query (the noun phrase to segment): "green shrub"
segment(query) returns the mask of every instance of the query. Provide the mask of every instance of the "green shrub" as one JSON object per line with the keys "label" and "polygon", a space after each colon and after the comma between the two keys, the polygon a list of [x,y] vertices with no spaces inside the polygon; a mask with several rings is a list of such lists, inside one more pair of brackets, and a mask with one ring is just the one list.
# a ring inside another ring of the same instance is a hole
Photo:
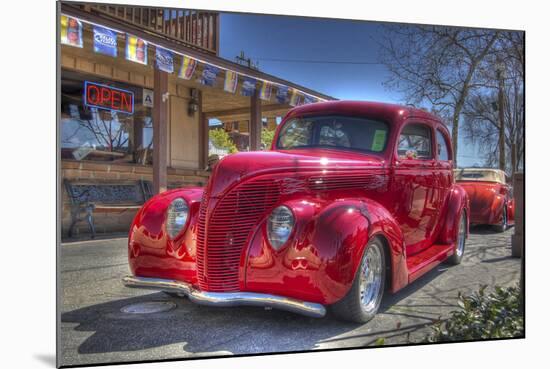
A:
{"label": "green shrub", "polygon": [[236,145],[232,140],[229,135],[225,130],[221,128],[216,128],[218,129],[213,129],[209,131],[209,137],[212,142],[217,148],[222,149],[228,150],[229,153],[234,153],[238,151]]}
{"label": "green shrub", "polygon": [[489,294],[485,292],[487,286],[482,286],[478,292],[468,296],[459,295],[458,303],[460,310],[452,312],[450,318],[436,322],[432,327],[433,332],[424,339],[428,342],[474,340],[497,338],[524,337],[524,320],[520,309],[521,299],[521,291],[519,287],[496,287],[494,292]]}
{"label": "green shrub", "polygon": [[265,128],[263,128],[261,134],[261,141],[262,145],[265,150],[269,150],[271,146],[275,134],[275,130],[269,130]]}

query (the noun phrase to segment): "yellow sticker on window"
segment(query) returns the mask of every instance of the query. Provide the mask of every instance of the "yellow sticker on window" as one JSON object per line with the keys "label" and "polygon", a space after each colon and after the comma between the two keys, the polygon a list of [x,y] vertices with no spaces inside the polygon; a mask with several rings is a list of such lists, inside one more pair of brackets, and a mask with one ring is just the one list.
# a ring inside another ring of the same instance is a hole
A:
{"label": "yellow sticker on window", "polygon": [[375,130],[375,132],[371,147],[372,152],[373,151],[378,152],[383,151],[385,143],[386,139],[386,130]]}

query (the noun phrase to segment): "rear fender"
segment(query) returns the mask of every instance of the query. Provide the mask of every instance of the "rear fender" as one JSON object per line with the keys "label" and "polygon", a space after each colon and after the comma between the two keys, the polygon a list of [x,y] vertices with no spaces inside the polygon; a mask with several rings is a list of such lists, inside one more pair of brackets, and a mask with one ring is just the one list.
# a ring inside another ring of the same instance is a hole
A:
{"label": "rear fender", "polygon": [[451,188],[446,206],[446,214],[442,220],[442,227],[438,239],[438,243],[445,244],[455,243],[458,232],[458,228],[460,217],[460,213],[462,210],[466,210],[467,226],[466,228],[468,237],[469,233],[469,226],[470,212],[468,196],[466,192],[461,186],[454,184]]}
{"label": "rear fender", "polygon": [[493,201],[491,205],[491,210],[489,218],[489,224],[499,224],[502,222],[504,207],[507,206],[507,211],[509,211],[506,201],[506,195],[501,193],[494,195]]}
{"label": "rear fender", "polygon": [[515,221],[515,199],[511,198],[508,202],[508,219],[509,223],[514,223]]}

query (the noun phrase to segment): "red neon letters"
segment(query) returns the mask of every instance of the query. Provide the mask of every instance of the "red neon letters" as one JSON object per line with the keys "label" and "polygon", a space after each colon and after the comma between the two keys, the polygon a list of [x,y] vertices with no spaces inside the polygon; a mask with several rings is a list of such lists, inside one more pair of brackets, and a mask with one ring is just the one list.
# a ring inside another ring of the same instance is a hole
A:
{"label": "red neon letters", "polygon": [[111,110],[133,114],[134,97],[132,92],[114,88],[107,86],[86,81],[85,84],[85,101],[86,105]]}

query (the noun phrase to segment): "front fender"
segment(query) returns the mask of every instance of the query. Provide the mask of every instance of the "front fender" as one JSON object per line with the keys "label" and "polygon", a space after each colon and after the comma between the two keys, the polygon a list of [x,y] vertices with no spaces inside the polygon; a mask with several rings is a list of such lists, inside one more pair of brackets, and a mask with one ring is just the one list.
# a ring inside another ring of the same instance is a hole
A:
{"label": "front fender", "polygon": [[325,304],[331,304],[341,299],[349,291],[366,245],[372,237],[381,236],[388,247],[391,270],[391,289],[396,290],[407,284],[407,274],[403,251],[403,240],[401,231],[394,219],[379,203],[366,199],[345,199],[322,204],[313,199],[284,203],[294,211],[296,223],[292,241],[277,252],[267,242],[265,222],[253,237],[246,262],[246,289],[260,292],[276,292],[287,296]]}
{"label": "front fender", "polygon": [[[128,255],[130,270],[136,276],[174,279],[192,283],[196,283],[196,245],[194,236],[203,189],[198,187],[190,187],[167,191],[153,197],[145,203],[137,213],[131,225],[128,237]],[[180,234],[173,240],[168,237],[165,230],[165,223],[166,211],[171,202],[178,197],[184,198],[189,206],[189,217],[186,225]]]}

